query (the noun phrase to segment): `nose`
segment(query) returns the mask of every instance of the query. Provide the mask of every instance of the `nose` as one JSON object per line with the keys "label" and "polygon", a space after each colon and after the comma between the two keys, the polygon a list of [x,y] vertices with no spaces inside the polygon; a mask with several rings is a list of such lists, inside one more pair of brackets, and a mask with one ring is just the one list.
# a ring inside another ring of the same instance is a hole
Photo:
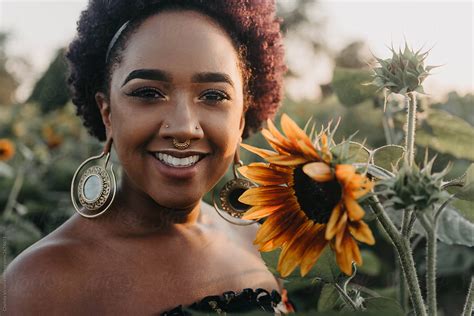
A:
{"label": "nose", "polygon": [[183,142],[187,140],[196,140],[203,137],[203,131],[200,125],[199,115],[193,105],[185,96],[181,96],[168,112],[164,114],[164,118],[158,134],[163,138],[168,139],[175,139],[180,142]]}

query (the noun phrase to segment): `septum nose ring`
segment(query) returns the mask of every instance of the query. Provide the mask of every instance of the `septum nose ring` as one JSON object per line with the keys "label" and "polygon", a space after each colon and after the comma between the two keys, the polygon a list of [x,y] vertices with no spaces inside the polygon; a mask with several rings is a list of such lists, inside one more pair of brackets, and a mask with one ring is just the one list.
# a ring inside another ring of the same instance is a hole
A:
{"label": "septum nose ring", "polygon": [[192,140],[188,139],[183,142],[180,142],[175,138],[174,137],[172,142],[174,147],[179,150],[183,150],[187,149],[190,145]]}

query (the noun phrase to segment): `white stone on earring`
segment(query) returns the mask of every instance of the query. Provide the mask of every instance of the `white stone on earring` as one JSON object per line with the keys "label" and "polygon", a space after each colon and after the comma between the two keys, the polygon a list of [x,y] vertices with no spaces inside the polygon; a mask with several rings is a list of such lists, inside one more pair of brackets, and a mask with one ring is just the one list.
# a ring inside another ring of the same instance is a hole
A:
{"label": "white stone on earring", "polygon": [[98,199],[101,194],[103,186],[103,184],[101,178],[97,175],[93,174],[86,179],[84,183],[84,196],[87,200],[92,201],[94,201]]}

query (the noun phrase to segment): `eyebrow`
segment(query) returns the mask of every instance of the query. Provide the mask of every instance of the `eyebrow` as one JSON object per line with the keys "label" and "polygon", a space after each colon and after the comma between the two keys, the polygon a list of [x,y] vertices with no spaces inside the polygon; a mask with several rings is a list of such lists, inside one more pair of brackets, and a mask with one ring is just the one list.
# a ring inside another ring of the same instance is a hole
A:
{"label": "eyebrow", "polygon": [[[127,76],[122,85],[123,86],[129,81],[133,79],[143,79],[161,81],[168,82],[172,82],[172,75],[169,73],[162,70],[156,69],[138,69],[133,71]],[[234,84],[229,75],[219,72],[203,72],[192,75],[191,82],[197,83],[216,82],[214,83],[222,82],[230,84],[233,88]]]}
{"label": "eyebrow", "polygon": [[195,83],[200,83],[213,82],[217,83],[222,82],[227,83],[233,87],[234,87],[234,84],[229,75],[225,74],[226,73],[214,72],[202,72],[204,73],[200,73],[193,75],[191,81]]}
{"label": "eyebrow", "polygon": [[160,81],[171,82],[172,80],[172,76],[168,73],[164,71],[157,69],[138,69],[133,71],[127,76],[122,85],[123,86],[129,81],[136,78]]}

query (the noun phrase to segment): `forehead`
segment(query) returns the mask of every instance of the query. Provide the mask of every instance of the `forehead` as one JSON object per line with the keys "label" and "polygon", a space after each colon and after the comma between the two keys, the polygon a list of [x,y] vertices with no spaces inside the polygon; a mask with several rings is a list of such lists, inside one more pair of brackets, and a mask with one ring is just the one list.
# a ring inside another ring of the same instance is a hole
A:
{"label": "forehead", "polygon": [[124,74],[137,68],[155,68],[170,72],[175,77],[186,77],[195,72],[225,72],[234,77],[240,77],[239,62],[239,57],[230,37],[217,23],[210,18],[200,13],[192,11],[165,11],[152,16],[145,20],[130,37],[123,53],[122,63],[117,71]]}

